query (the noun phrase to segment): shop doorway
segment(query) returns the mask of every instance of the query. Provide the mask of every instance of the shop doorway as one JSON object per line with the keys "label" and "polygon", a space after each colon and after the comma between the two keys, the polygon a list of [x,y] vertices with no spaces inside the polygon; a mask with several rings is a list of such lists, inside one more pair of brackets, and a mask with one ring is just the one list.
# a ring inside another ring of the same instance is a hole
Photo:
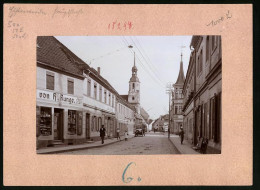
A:
{"label": "shop doorway", "polygon": [[54,140],[63,140],[63,110],[61,109],[54,108]]}
{"label": "shop doorway", "polygon": [[86,139],[90,139],[90,114],[87,113],[86,116]]}

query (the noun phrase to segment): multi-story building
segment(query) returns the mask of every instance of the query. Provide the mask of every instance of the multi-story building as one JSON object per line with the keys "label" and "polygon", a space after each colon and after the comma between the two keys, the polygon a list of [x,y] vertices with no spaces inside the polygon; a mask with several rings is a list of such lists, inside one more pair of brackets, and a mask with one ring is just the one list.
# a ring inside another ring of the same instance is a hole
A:
{"label": "multi-story building", "polygon": [[62,142],[69,143],[71,139],[78,141],[83,141],[84,139],[83,103],[83,89],[82,89],[84,81],[83,68],[79,59],[75,56],[71,57],[72,53],[63,45],[53,37],[37,37],[37,82],[36,99],[37,143],[37,147],[49,146],[57,142]]}
{"label": "multi-story building", "polygon": [[100,68],[98,68],[98,71],[94,70],[94,69],[87,66],[84,71],[84,75],[85,77],[83,85],[83,109],[85,120],[84,126],[85,130],[84,132],[86,137],[86,139],[95,140],[99,139],[99,131],[103,123],[107,132],[106,136],[109,138],[113,137],[115,132],[116,118],[116,113],[115,109],[116,105],[116,96],[117,92],[113,88],[100,74]]}
{"label": "multi-story building", "polygon": [[[192,50],[189,66],[187,73],[188,76],[185,82],[184,89],[185,95],[183,112],[184,110],[184,120],[189,132],[186,138],[190,139],[195,144],[197,144],[200,138],[206,138],[209,140],[208,147],[209,152],[214,153],[221,153],[221,128],[222,124],[221,119],[221,103],[222,81],[222,59],[221,40],[221,36],[193,36],[190,45]],[[192,138],[190,138],[190,131],[192,134]],[[192,129],[189,128],[193,125]]]}
{"label": "multi-story building", "polygon": [[183,125],[183,117],[182,113],[183,99],[183,87],[185,79],[183,68],[182,53],[181,56],[180,67],[179,74],[177,80],[174,85],[173,84],[174,90],[172,96],[172,106],[171,121],[172,119],[171,126],[171,133],[179,133],[180,129]]}

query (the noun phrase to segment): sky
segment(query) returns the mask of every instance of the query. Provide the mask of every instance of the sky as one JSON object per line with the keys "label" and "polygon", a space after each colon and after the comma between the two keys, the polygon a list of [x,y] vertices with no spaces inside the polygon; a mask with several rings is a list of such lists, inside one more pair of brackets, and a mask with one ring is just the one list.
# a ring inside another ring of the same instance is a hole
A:
{"label": "sky", "polygon": [[[134,51],[135,53],[135,60],[138,71],[137,75],[141,83],[140,86],[140,104],[148,113],[151,119],[156,119],[160,116],[168,113],[169,109],[169,96],[166,92],[166,86],[168,82],[175,83],[179,73],[181,57],[181,51],[183,62],[184,74],[186,77],[190,54],[190,50],[189,46],[191,41],[192,36],[54,36],[76,55],[92,67],[97,70],[97,66],[101,68],[101,74],[115,89],[119,94],[124,95],[128,94],[129,83],[132,73],[131,69],[132,69],[134,62]],[[133,48],[128,48],[129,44],[133,46]]]}

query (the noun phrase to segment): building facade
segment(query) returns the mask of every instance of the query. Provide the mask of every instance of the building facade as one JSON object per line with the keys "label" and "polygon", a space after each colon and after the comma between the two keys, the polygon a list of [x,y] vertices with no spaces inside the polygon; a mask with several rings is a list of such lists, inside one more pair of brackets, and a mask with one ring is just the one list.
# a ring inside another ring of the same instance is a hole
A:
{"label": "building facade", "polygon": [[124,132],[127,131],[129,135],[130,134],[134,134],[135,116],[135,110],[134,106],[130,105],[125,99],[119,96],[117,97],[116,110],[117,128],[121,129],[120,130],[120,135],[124,135]]}
{"label": "building facade", "polygon": [[68,59],[68,54],[62,53],[68,50],[53,37],[37,37],[37,69],[36,104],[36,125],[37,147],[49,146],[57,142],[73,143],[72,141],[80,142],[84,141],[83,124],[83,93],[82,89],[84,80],[83,70],[77,60],[72,58]]}
{"label": "building facade", "polygon": [[184,95],[183,104],[183,118],[184,116],[183,124],[185,132],[185,137],[184,137],[189,143],[193,143],[194,127],[194,97],[195,81],[194,77],[195,77],[194,71],[195,57],[195,52],[193,51],[190,56],[189,64],[186,76],[185,82],[183,88],[183,97]]}
{"label": "building facade", "polygon": [[184,123],[189,132],[187,133],[185,138],[190,140],[194,145],[198,143],[199,139],[204,138],[208,139],[208,150],[212,153],[221,153],[221,136],[222,130],[221,113],[222,105],[221,107],[222,98],[221,100],[222,88],[222,59],[221,36],[192,36],[191,47],[192,51],[187,76],[184,87],[184,92],[185,96],[183,105],[184,117]]}

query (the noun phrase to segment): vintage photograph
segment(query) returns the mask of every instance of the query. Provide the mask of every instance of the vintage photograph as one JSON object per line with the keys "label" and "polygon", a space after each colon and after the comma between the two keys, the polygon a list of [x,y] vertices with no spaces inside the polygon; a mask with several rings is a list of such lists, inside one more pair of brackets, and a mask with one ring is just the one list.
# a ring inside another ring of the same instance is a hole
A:
{"label": "vintage photograph", "polygon": [[222,55],[221,36],[205,35],[195,35],[193,36],[38,36],[36,43],[37,84],[36,89],[36,154],[47,154],[104,155],[141,155],[164,154],[221,154],[222,138]]}

